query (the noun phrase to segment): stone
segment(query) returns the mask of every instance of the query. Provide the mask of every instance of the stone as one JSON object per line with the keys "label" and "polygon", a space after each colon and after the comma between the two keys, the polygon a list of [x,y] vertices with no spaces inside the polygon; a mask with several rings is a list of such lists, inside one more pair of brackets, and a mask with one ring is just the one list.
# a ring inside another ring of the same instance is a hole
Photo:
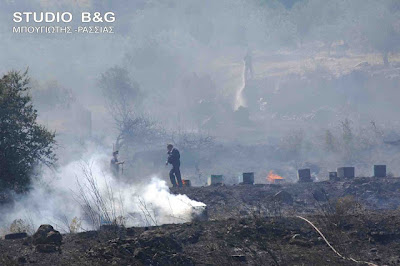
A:
{"label": "stone", "polygon": [[5,235],[5,239],[7,240],[18,239],[26,238],[27,237],[27,233],[23,232],[19,233],[14,233]]}
{"label": "stone", "polygon": [[298,172],[298,177],[301,178],[306,178],[311,177],[311,173],[310,169],[299,169]]}
{"label": "stone", "polygon": [[339,178],[354,178],[355,176],[355,168],[353,167],[339,167],[341,168],[337,168],[337,174]]}
{"label": "stone", "polygon": [[61,245],[62,239],[62,235],[57,231],[52,231],[47,234],[47,240],[49,243],[53,243],[56,244]]}
{"label": "stone", "polygon": [[219,185],[223,183],[223,175],[211,175],[208,180],[208,185]]}
{"label": "stone", "polygon": [[312,182],[311,175],[311,170],[307,168],[308,169],[299,169],[298,172],[298,180],[299,178],[298,182]]}
{"label": "stone", "polygon": [[374,165],[374,177],[385,177],[387,176],[386,171],[386,165]]}
{"label": "stone", "polygon": [[62,241],[62,236],[59,231],[54,230],[53,226],[46,224],[48,225],[41,225],[37,231],[32,237],[34,245],[47,244],[61,245]]}
{"label": "stone", "polygon": [[243,173],[243,184],[252,184],[250,185],[254,184],[254,172],[249,172],[247,173]]}
{"label": "stone", "polygon": [[183,186],[186,187],[191,187],[192,186],[191,181],[192,180],[182,179]]}

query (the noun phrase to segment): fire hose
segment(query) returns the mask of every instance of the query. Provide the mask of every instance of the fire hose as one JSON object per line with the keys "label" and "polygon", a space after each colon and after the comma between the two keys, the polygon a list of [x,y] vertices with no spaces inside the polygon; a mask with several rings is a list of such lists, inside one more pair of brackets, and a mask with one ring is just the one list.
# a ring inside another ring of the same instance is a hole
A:
{"label": "fire hose", "polygon": [[313,227],[323,239],[328,246],[341,258],[345,260],[348,260],[353,262],[358,263],[366,264],[372,266],[379,266],[375,264],[370,262],[363,261],[359,261],[351,257],[346,257],[340,254],[329,242],[325,237],[321,231],[311,222],[307,219],[303,217],[299,216],[295,216],[305,221]]}

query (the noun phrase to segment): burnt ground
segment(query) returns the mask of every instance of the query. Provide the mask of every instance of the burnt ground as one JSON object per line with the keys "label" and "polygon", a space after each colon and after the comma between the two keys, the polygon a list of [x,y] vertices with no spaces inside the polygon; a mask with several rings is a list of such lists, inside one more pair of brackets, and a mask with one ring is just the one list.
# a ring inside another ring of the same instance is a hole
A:
{"label": "burnt ground", "polygon": [[247,185],[185,188],[172,193],[185,193],[191,198],[208,204],[208,221],[195,221],[190,223],[143,228],[113,228],[105,230],[63,235],[62,245],[57,251],[49,253],[37,252],[31,238],[11,240],[0,240],[0,265],[18,265],[22,264],[45,265],[245,265],[353,265],[360,264],[348,259],[341,258],[331,250],[323,239],[310,224],[296,216],[306,217],[319,229],[334,248],[346,258],[373,263],[377,265],[400,265],[400,211],[398,207],[400,200],[400,179],[357,178],[348,181],[273,185]]}

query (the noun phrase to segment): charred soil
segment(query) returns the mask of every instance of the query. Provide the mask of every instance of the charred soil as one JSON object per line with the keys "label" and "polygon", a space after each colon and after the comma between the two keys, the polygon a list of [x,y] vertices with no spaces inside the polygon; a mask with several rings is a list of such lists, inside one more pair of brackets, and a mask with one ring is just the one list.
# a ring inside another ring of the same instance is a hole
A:
{"label": "charred soil", "polygon": [[[242,265],[357,265],[354,260],[373,263],[377,265],[400,265],[400,212],[398,208],[400,197],[400,179],[357,178],[344,181],[295,184],[265,185],[248,185],[182,188],[171,192],[186,194],[191,198],[206,203],[208,207],[208,221],[194,221],[190,223],[165,225],[143,228],[111,228],[103,230],[63,235],[61,244],[52,249],[38,249],[34,237],[0,240],[0,265],[20,265],[24,264],[43,265]],[[306,221],[298,216],[308,219],[319,229],[322,235]],[[336,253],[328,246],[327,241],[341,256]]]}

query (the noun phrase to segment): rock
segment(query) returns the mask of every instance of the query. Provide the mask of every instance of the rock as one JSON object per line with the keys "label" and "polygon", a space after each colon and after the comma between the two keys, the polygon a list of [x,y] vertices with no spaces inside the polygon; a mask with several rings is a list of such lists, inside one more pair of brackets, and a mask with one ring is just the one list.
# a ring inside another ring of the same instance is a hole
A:
{"label": "rock", "polygon": [[7,240],[18,239],[26,238],[27,237],[27,233],[23,232],[24,233],[14,233],[5,235],[5,239]]}
{"label": "rock", "polygon": [[62,235],[57,231],[52,231],[47,234],[47,241],[50,243],[54,243],[60,245],[61,245],[62,239]]}
{"label": "rock", "polygon": [[292,205],[293,203],[293,198],[290,193],[289,193],[286,191],[280,191],[273,196],[274,200],[276,200],[286,204]]}
{"label": "rock", "polygon": [[62,235],[57,231],[50,225],[41,225],[37,231],[32,237],[34,246],[35,245],[46,244],[52,244],[60,246],[62,242]]}
{"label": "rock", "polygon": [[43,244],[46,242],[47,234],[55,230],[54,229],[51,225],[41,225],[38,229],[36,233],[33,236],[33,243],[36,244]]}
{"label": "rock", "polygon": [[337,169],[337,174],[338,178],[354,178],[355,176],[355,167],[340,167],[338,168]]}
{"label": "rock", "polygon": [[299,178],[298,182],[312,182],[311,174],[311,170],[308,168],[304,169],[299,169],[298,172],[298,180]]}

